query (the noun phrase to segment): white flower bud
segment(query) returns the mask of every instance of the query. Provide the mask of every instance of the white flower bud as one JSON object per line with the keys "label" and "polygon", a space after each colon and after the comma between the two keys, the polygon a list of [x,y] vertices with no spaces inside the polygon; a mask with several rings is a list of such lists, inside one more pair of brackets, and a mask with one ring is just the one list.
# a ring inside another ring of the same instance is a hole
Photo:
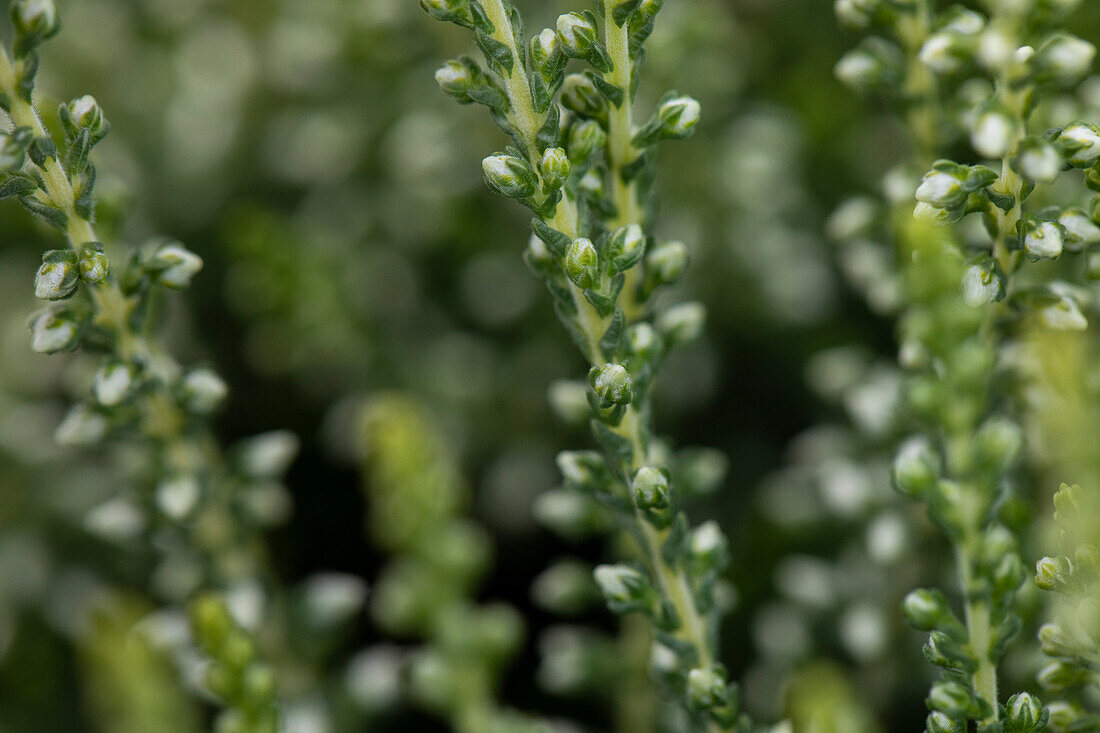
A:
{"label": "white flower bud", "polygon": [[1034,57],[1034,64],[1045,76],[1058,83],[1071,85],[1089,73],[1096,55],[1096,49],[1093,44],[1069,34],[1057,34],[1042,45]]}
{"label": "white flower bud", "polygon": [[990,27],[981,34],[978,42],[977,57],[982,66],[991,71],[998,71],[1011,61],[1015,48],[1012,38],[1004,29],[997,27]]}
{"label": "white flower bud", "polygon": [[589,375],[589,383],[596,395],[607,404],[614,405],[625,405],[630,403],[634,397],[632,376],[622,364],[609,363],[592,369]]}
{"label": "white flower bud", "polygon": [[971,265],[964,273],[962,280],[962,289],[963,299],[966,305],[972,308],[977,308],[996,301],[1003,295],[1004,287],[1003,278],[999,277],[995,268],[981,265]]}
{"label": "white flower bud", "polygon": [[962,183],[955,175],[942,171],[932,171],[925,175],[915,194],[917,200],[938,208],[951,208],[960,204],[965,200],[966,195],[962,188]]}
{"label": "white flower bud", "polygon": [[183,378],[182,383],[188,408],[199,414],[207,414],[216,409],[225,399],[228,393],[227,385],[216,372],[208,368],[199,368],[190,372]]}
{"label": "white flower bud", "polygon": [[1077,209],[1068,209],[1059,216],[1058,220],[1070,238],[1075,240],[1074,245],[1079,248],[1087,247],[1100,243],[1100,229],[1084,211]]}
{"label": "white flower bud", "polygon": [[841,23],[850,27],[858,29],[867,28],[880,4],[880,0],[834,0],[834,11]]}
{"label": "white flower bud", "polygon": [[110,271],[110,263],[106,254],[86,247],[79,261],[80,275],[81,279],[90,284],[98,284],[105,281]]}
{"label": "white flower bud", "polygon": [[1041,309],[1039,316],[1042,323],[1053,330],[1072,331],[1083,331],[1087,329],[1088,323],[1086,318],[1081,312],[1077,302],[1072,298],[1063,296],[1058,302]]}
{"label": "white flower bud", "polygon": [[644,586],[646,582],[644,576],[634,568],[623,565],[605,565],[597,566],[594,572],[594,577],[603,595],[608,601],[617,602],[626,602],[632,600],[635,596],[635,588]]}
{"label": "white flower bud", "polygon": [[18,31],[23,34],[34,34],[44,38],[56,33],[60,26],[60,23],[55,3],[51,0],[16,0],[12,7],[12,19]]}
{"label": "white flower bud", "polygon": [[243,472],[249,476],[261,478],[274,478],[282,475],[289,467],[298,453],[299,443],[297,436],[287,430],[278,430],[258,435],[248,439],[242,443],[239,464]]}
{"label": "white flower bud", "polygon": [[1045,259],[1054,259],[1061,255],[1063,248],[1063,242],[1062,231],[1057,224],[1045,221],[1030,224],[1025,232],[1023,246],[1026,253],[1034,258]]}
{"label": "white flower bud", "polygon": [[84,528],[89,532],[105,539],[121,542],[135,538],[144,530],[146,523],[145,515],[131,502],[122,498],[115,498],[100,504],[91,510],[84,518]]}
{"label": "white flower bud", "polygon": [[634,475],[631,486],[633,497],[636,505],[642,509],[662,509],[668,506],[669,498],[669,482],[664,472],[654,467],[641,467]]}
{"label": "white flower bud", "polygon": [[700,118],[701,112],[701,107],[698,101],[691,97],[682,95],[674,97],[663,102],[660,106],[657,113],[663,125],[663,135],[668,138],[679,139],[688,137],[694,130]]}
{"label": "white flower bud", "polygon": [[971,142],[976,151],[981,155],[988,158],[1001,158],[1007,154],[1012,140],[1013,128],[1013,123],[1006,115],[999,111],[988,111],[980,116],[971,135]]}
{"label": "white flower bud", "polygon": [[87,129],[92,133],[93,137],[98,136],[106,131],[107,124],[102,110],[95,98],[90,95],[85,95],[71,101],[65,106],[70,120],[78,129]]}
{"label": "white flower bud", "polygon": [[600,280],[598,254],[591,240],[582,237],[573,241],[566,251],[564,266],[566,274],[577,287],[587,289],[596,287]]}
{"label": "white flower bud", "polygon": [[1030,140],[1023,143],[1017,155],[1016,165],[1020,173],[1025,177],[1033,181],[1045,183],[1053,182],[1059,175],[1064,164],[1063,158],[1054,145],[1042,140]]}
{"label": "white flower bud", "polygon": [[35,281],[35,297],[46,300],[57,300],[65,298],[72,294],[77,287],[80,272],[75,252],[58,250],[48,252],[43,256],[43,261],[36,274]]}
{"label": "white flower bud", "polygon": [[16,171],[22,167],[25,159],[25,145],[10,134],[0,133],[0,173]]}
{"label": "white flower bud", "polygon": [[77,325],[70,317],[47,311],[36,316],[31,325],[33,350],[40,353],[54,353],[71,347],[77,336]]}
{"label": "white flower bud", "polygon": [[706,309],[704,305],[698,302],[689,302],[675,305],[659,314],[655,323],[657,330],[670,346],[689,343],[697,339],[702,333],[706,319]]}
{"label": "white flower bud", "polygon": [[574,487],[587,487],[593,484],[596,478],[595,468],[601,459],[593,451],[562,451],[557,455],[556,462],[560,472],[567,485]]}
{"label": "white flower bud", "polygon": [[548,397],[551,407],[560,419],[569,424],[582,424],[590,417],[590,409],[587,399],[587,390],[583,383],[571,380],[555,380],[550,385],[548,391]]}
{"label": "white flower bud", "polygon": [[124,401],[129,394],[133,381],[133,372],[130,366],[122,362],[116,361],[108,361],[102,365],[96,374],[93,383],[93,391],[97,400],[101,405],[109,407],[117,405]]}
{"label": "white flower bud", "polygon": [[934,33],[926,39],[918,54],[920,61],[933,72],[940,75],[948,75],[960,71],[966,62],[968,55],[964,41],[958,34],[949,31]]}
{"label": "white flower bud", "polygon": [[590,52],[596,43],[597,33],[595,26],[585,17],[581,13],[571,12],[559,16],[556,23],[557,31],[561,39],[563,49],[567,55],[577,58],[585,56]]}
{"label": "white flower bud", "polygon": [[1008,725],[1008,730],[1032,733],[1040,729],[1040,720],[1046,720],[1042,717],[1043,707],[1039,699],[1025,692],[1021,692],[1011,696],[1006,704],[1005,709]]}
{"label": "white flower bud", "polygon": [[567,154],[563,148],[548,148],[544,153],[539,165],[540,173],[547,184],[555,188],[559,187],[568,179],[571,169],[571,164]]}
{"label": "white flower bud", "polygon": [[313,625],[321,627],[330,627],[348,620],[362,608],[367,594],[367,586],[363,580],[353,575],[334,572],[326,572],[311,576],[306,582],[304,590],[304,604],[307,615]]}
{"label": "white flower bud", "polygon": [[105,416],[83,404],[78,404],[71,409],[65,418],[55,430],[55,441],[61,445],[71,447],[79,447],[97,444],[105,437],[108,429],[108,423]]}
{"label": "white flower bud", "polygon": [[482,166],[485,179],[488,186],[497,193],[512,198],[526,198],[534,194],[536,187],[535,177],[526,162],[514,156],[506,154],[498,154],[484,158]]}
{"label": "white flower bud", "polygon": [[201,491],[199,482],[194,476],[179,476],[162,480],[157,487],[155,497],[157,506],[164,515],[175,521],[181,521],[187,518],[197,506]]}
{"label": "white flower bud", "polygon": [[473,83],[473,78],[470,69],[459,60],[449,60],[435,72],[435,80],[443,92],[463,99]]}
{"label": "white flower bud", "polygon": [[174,289],[182,289],[188,287],[192,279],[203,268],[203,260],[197,255],[178,243],[171,243],[161,247],[151,260],[150,267],[157,281],[167,287]]}
{"label": "white flower bud", "polygon": [[697,527],[692,533],[690,539],[691,552],[697,557],[706,557],[712,555],[725,547],[726,539],[719,526],[714,520],[710,520]]}
{"label": "white flower bud", "polygon": [[1077,166],[1084,167],[1091,165],[1100,155],[1100,130],[1089,124],[1079,123],[1067,127],[1061,134],[1059,139],[1070,149],[1069,163]]}

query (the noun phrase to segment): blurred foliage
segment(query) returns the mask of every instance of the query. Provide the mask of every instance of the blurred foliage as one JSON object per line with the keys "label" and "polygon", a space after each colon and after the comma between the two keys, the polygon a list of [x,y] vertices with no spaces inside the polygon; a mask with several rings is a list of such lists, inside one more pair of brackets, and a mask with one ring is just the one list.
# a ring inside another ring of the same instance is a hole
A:
{"label": "blurred foliage", "polygon": [[[452,641],[464,631],[424,624],[398,634],[376,615],[387,577],[417,547],[441,547],[440,525],[458,525],[477,536],[477,573],[446,598],[472,611],[505,600],[527,623],[490,663],[493,704],[575,722],[586,730],[643,731],[653,724],[648,681],[637,673],[648,640],[618,626],[580,587],[568,619],[534,579],[567,555],[583,571],[603,558],[603,543],[586,536],[564,541],[535,522],[534,499],[558,482],[553,455],[584,437],[584,428],[558,418],[545,398],[552,382],[581,368],[542,290],[521,263],[526,217],[483,190],[478,164],[501,140],[480,113],[454,110],[431,78],[439,60],[469,51],[465,37],[427,19],[414,0],[73,0],[61,3],[66,30],[43,49],[38,95],[45,108],[92,90],[113,124],[98,153],[101,230],[128,243],[169,231],[207,261],[186,300],[159,303],[155,314],[186,363],[211,358],[231,389],[216,430],[225,443],[278,427],[296,431],[304,446],[286,481],[295,505],[286,525],[269,532],[268,617],[252,630],[281,684],[287,733],[442,730],[440,718],[406,703],[414,647]],[[888,292],[868,299],[866,285],[883,254],[827,242],[825,218],[849,194],[877,192],[883,171],[912,154],[887,107],[857,99],[833,79],[832,68],[858,36],[840,30],[824,0],[680,0],[668,3],[649,47],[645,88],[678,88],[700,99],[705,112],[695,138],[660,157],[658,231],[685,239],[694,262],[670,299],[704,300],[712,313],[705,340],[669,361],[656,397],[659,425],[679,442],[718,446],[730,459],[724,487],[697,501],[692,517],[717,519],[731,539],[732,613],[723,621],[721,658],[745,684],[745,704],[765,721],[789,716],[797,732],[914,730],[932,674],[919,656],[920,637],[902,627],[897,603],[912,586],[951,585],[942,547],[925,518],[891,494],[888,472],[895,442],[905,434],[893,405],[900,379]],[[32,354],[26,330],[40,252],[55,246],[54,236],[7,203],[0,214],[0,731],[61,733],[208,730],[214,708],[179,692],[196,689],[202,662],[188,645],[182,616],[148,614],[156,559],[149,547],[89,527],[91,509],[121,491],[138,459],[123,447],[84,452],[56,446],[52,436],[69,403],[86,391],[96,365],[84,358]],[[1046,517],[1059,482],[1095,484],[1094,415],[1068,410],[1096,397],[1095,377],[1077,370],[1095,361],[1090,336],[1030,345],[1052,361],[1048,400],[1029,426],[1029,465],[1047,488],[1019,511]],[[1054,122],[1100,112],[1100,78],[1070,96],[1044,101]],[[1024,689],[1043,659],[1028,637],[1005,665],[1014,689]],[[1087,1],[1071,22],[1076,35],[1100,40],[1100,7]],[[535,29],[578,3],[546,0],[524,3]],[[1060,551],[1050,526],[1026,540],[1025,562]],[[1027,624],[1043,615],[1041,593],[1024,590]],[[290,511],[277,486],[261,506]],[[351,575],[371,584],[366,614]],[[624,714],[614,700],[628,693],[639,715]],[[622,659],[637,676],[623,680]]]}

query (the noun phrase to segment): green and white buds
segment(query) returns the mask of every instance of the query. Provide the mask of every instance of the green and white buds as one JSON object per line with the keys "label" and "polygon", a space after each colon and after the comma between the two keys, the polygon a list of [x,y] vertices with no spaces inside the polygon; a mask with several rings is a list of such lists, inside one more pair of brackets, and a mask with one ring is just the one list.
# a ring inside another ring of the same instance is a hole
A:
{"label": "green and white buds", "polygon": [[570,280],[578,287],[588,289],[596,287],[600,281],[598,254],[591,240],[584,238],[578,238],[571,243],[566,252],[565,261],[565,271]]}
{"label": "green and white buds", "polygon": [[940,470],[940,461],[928,441],[922,437],[914,437],[903,443],[894,462],[892,475],[895,487],[904,494],[916,496],[924,494],[932,489],[938,479]]}
{"label": "green and white buds", "polygon": [[557,33],[561,41],[562,50],[572,58],[586,58],[597,44],[597,30],[594,20],[590,15],[577,12],[571,12],[559,16],[556,23]]}
{"label": "green and white buds", "polygon": [[601,366],[593,367],[589,374],[589,383],[595,394],[605,405],[628,405],[634,398],[633,380],[629,372],[623,365],[611,363]]}
{"label": "green and white buds", "polygon": [[537,180],[535,174],[524,160],[514,155],[508,154],[497,154],[484,158],[482,165],[485,180],[488,186],[495,192],[506,197],[519,199],[531,197],[535,192],[537,187]]}
{"label": "green and white buds", "polygon": [[706,319],[706,309],[702,303],[690,302],[672,306],[657,316],[655,325],[658,332],[664,339],[669,347],[687,344],[699,338],[703,331]]}
{"label": "green and white buds", "polygon": [[78,342],[81,330],[80,325],[73,313],[66,311],[47,310],[37,315],[31,320],[32,342],[32,350],[41,353],[52,353],[74,349]]}
{"label": "green and white buds", "polygon": [[569,177],[571,170],[571,164],[567,153],[563,148],[557,147],[547,149],[544,153],[539,165],[539,171],[545,186],[550,189],[556,189],[561,187]]}
{"label": "green and white buds", "polygon": [[1005,706],[1006,719],[1005,724],[1005,733],[1037,733],[1045,728],[1050,716],[1049,711],[1045,710],[1040,700],[1027,692],[1016,694],[1010,697]]}
{"label": "green and white buds", "polygon": [[1057,139],[1059,144],[1067,151],[1069,163],[1074,166],[1083,168],[1090,166],[1100,157],[1100,129],[1093,124],[1078,123],[1069,126],[1063,130]]}
{"label": "green and white buds", "polygon": [[655,114],[635,135],[631,143],[638,148],[648,148],[665,139],[683,139],[689,137],[694,131],[701,117],[701,106],[695,98],[669,91],[661,101]]}
{"label": "green and white buds", "polygon": [[662,123],[664,136],[671,139],[682,139],[691,135],[699,121],[701,113],[701,108],[699,102],[690,96],[678,95],[665,100],[660,104],[657,114]]}
{"label": "green and white buds", "polygon": [[183,289],[189,286],[192,279],[203,268],[203,261],[200,257],[177,242],[173,242],[160,247],[148,264],[148,269],[158,283],[172,289]]}
{"label": "green and white buds", "polygon": [[655,467],[643,467],[636,472],[632,481],[631,488],[634,501],[637,507],[644,510],[656,510],[668,508],[669,503],[669,496],[670,484],[665,471]]}
{"label": "green and white buds", "polygon": [[76,289],[80,276],[80,265],[77,253],[72,250],[52,250],[44,253],[42,262],[35,276],[35,297],[46,300],[58,300],[69,297]]}
{"label": "green and white buds", "polygon": [[1019,146],[1015,160],[1015,167],[1023,176],[1033,181],[1045,183],[1053,182],[1057,178],[1065,164],[1063,157],[1055,146],[1041,138],[1028,138]]}
{"label": "green and white buds", "polygon": [[900,50],[893,44],[879,38],[872,37],[864,40],[860,45],[843,56],[835,67],[834,72],[839,80],[856,91],[867,92],[891,88],[901,79],[904,60]]}
{"label": "green and white buds", "polygon": [[1087,248],[1100,243],[1100,228],[1082,209],[1067,209],[1058,216],[1058,223],[1063,229],[1067,248],[1072,244],[1075,251],[1079,251],[1083,248]]}
{"label": "green and white buds", "polygon": [[1037,259],[1054,259],[1060,256],[1064,247],[1063,228],[1058,224],[1053,222],[1029,220],[1025,225],[1022,234],[1022,248],[1030,256]]}
{"label": "green and white buds", "polygon": [[0,133],[0,173],[13,172],[19,170],[24,164],[28,140],[26,135],[11,133]]}
{"label": "green and white buds", "polygon": [[103,251],[102,245],[98,243],[90,243],[81,248],[79,264],[80,270],[80,276],[83,281],[90,284],[100,284],[105,282],[110,272],[110,263],[108,257]]}
{"label": "green and white buds", "polygon": [[988,158],[1000,158],[1008,154],[1013,137],[1013,122],[1009,115],[999,110],[991,110],[984,113],[979,117],[971,136],[972,145],[979,154]]}
{"label": "green and white buds", "polygon": [[134,382],[134,370],[129,364],[116,360],[109,360],[104,363],[96,373],[93,383],[93,392],[99,404],[105,407],[115,406],[123,402],[129,395]]}
{"label": "green and white buds", "polygon": [[905,598],[902,605],[903,614],[907,623],[917,629],[925,631],[953,629],[961,631],[962,627],[948,605],[946,598],[941,591],[933,589],[918,589],[909,593]]}
{"label": "green and white buds", "polygon": [[1088,74],[1092,67],[1096,54],[1096,49],[1093,44],[1069,34],[1060,33],[1053,36],[1040,46],[1031,62],[1042,78],[1057,84],[1068,85],[1076,83]]}
{"label": "green and white buds", "polygon": [[989,259],[984,262],[972,265],[964,272],[962,280],[962,293],[965,304],[972,308],[977,308],[987,304],[1001,300],[1005,294],[1005,276],[994,260]]}
{"label": "green and white buds", "polygon": [[450,95],[461,99],[465,99],[475,80],[468,65],[458,60],[448,60],[435,73],[435,79],[441,90]]}
{"label": "green and white buds", "polygon": [[614,230],[606,247],[606,254],[611,272],[616,273],[626,271],[641,261],[646,249],[646,239],[643,231],[639,225],[631,224]]}
{"label": "green and white buds", "polygon": [[640,572],[634,568],[626,565],[601,565],[595,568],[593,576],[603,596],[609,604],[622,605],[635,603],[645,598],[650,588],[648,579]]}
{"label": "green and white buds", "polygon": [[228,387],[218,374],[209,368],[197,368],[185,375],[182,381],[185,403],[189,409],[198,414],[208,414],[216,410],[226,398],[228,394]]}
{"label": "green and white buds", "polygon": [[71,101],[63,107],[64,112],[58,116],[70,130],[87,130],[93,142],[100,140],[105,136],[109,129],[109,125],[101,108],[94,97],[90,95],[85,95]]}
{"label": "green and white buds", "polygon": [[916,199],[920,202],[939,208],[946,209],[953,208],[965,201],[966,193],[963,189],[963,181],[957,175],[944,171],[933,170],[926,174],[916,191]]}
{"label": "green and white buds", "polygon": [[19,38],[16,44],[16,55],[21,56],[57,33],[60,28],[60,21],[54,0],[17,0],[10,5],[10,15]]}

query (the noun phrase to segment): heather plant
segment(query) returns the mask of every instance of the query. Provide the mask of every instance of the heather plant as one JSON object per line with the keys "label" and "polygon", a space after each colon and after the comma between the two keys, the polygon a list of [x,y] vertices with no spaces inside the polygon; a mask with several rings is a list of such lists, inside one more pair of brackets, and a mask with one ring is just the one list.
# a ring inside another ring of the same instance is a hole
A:
{"label": "heather plant", "polygon": [[[140,451],[135,462],[138,491],[113,497],[91,511],[86,522],[90,530],[118,539],[146,536],[160,549],[159,567],[152,579],[159,596],[176,603],[202,588],[250,590],[259,583],[265,560],[257,530],[282,518],[279,479],[296,453],[296,439],[288,433],[269,433],[242,442],[225,456],[212,436],[207,422],[227,396],[227,386],[210,366],[181,367],[152,333],[157,325],[157,304],[165,291],[185,289],[202,268],[202,259],[175,241],[154,240],[126,254],[101,242],[94,228],[97,172],[89,155],[111,128],[95,98],[86,95],[60,105],[56,117],[63,137],[60,146],[44,122],[34,98],[40,46],[60,31],[60,17],[52,0],[25,0],[9,6],[14,34],[10,50],[0,50],[0,104],[12,125],[3,135],[3,176],[0,197],[17,200],[26,210],[65,236],[65,247],[47,251],[34,278],[34,295],[49,304],[30,318],[31,348],[44,355],[82,351],[98,356],[98,366],[85,399],[75,406],[57,428],[56,439],[66,446],[94,446],[114,439],[130,441]],[[221,691],[236,707],[218,723],[228,730],[275,729],[274,709],[244,714],[240,706],[256,702],[255,695],[241,702],[238,680]],[[222,653],[220,637],[210,636],[203,641],[212,655]],[[235,649],[252,644],[240,631]]]}
{"label": "heather plant", "polygon": [[[1005,373],[1005,352],[1014,332],[1031,322],[1056,331],[1085,329],[1077,289],[1046,276],[1031,282],[1020,269],[1026,264],[1085,251],[1094,240],[1095,224],[1076,204],[1083,194],[1061,192],[1048,208],[1034,209],[1027,201],[1042,184],[1051,184],[1067,167],[1086,168],[1096,160],[1072,139],[1092,128],[1074,123],[1043,134],[1030,127],[1040,92],[1077,83],[1090,67],[1096,51],[1091,45],[1062,31],[1058,24],[1076,3],[987,3],[987,15],[955,7],[938,13],[928,2],[908,5],[837,3],[842,18],[860,25],[879,20],[895,31],[898,45],[875,37],[838,64],[838,74],[856,86],[899,91],[907,106],[907,120],[920,157],[934,157],[950,138],[952,125],[966,135],[977,154],[1000,169],[939,160],[916,186],[915,222],[904,221],[909,208],[899,195],[901,218],[896,230],[908,304],[901,321],[900,361],[913,374],[905,388],[906,407],[925,424],[925,433],[903,444],[893,470],[898,490],[926,501],[931,515],[953,542],[965,615],[958,619],[940,590],[916,590],[905,599],[904,612],[909,623],[931,633],[924,655],[945,672],[929,694],[928,730],[959,730],[973,719],[981,730],[1041,730],[1049,714],[1026,692],[999,704],[997,663],[1022,626],[1014,607],[1016,594],[1027,575],[1011,531],[1003,523],[1012,485],[1004,479],[1019,452],[1022,431],[1007,415],[1020,408],[996,388]],[[971,214],[980,216],[986,236],[928,229],[958,221]],[[901,193],[907,188],[903,178],[894,189]]]}
{"label": "heather plant", "polygon": [[[726,561],[726,541],[714,522],[692,529],[680,506],[690,487],[677,482],[668,451],[653,435],[649,389],[666,351],[699,336],[704,315],[701,304],[688,303],[653,311],[652,297],[661,286],[677,280],[686,265],[686,248],[681,242],[658,242],[647,236],[657,142],[690,136],[700,117],[700,105],[689,96],[669,91],[649,120],[636,125],[632,112],[645,45],[663,3],[632,1],[599,4],[600,18],[590,11],[565,13],[552,27],[527,40],[518,11],[510,2],[426,1],[420,4],[434,17],[471,29],[485,58],[485,68],[467,56],[446,63],[435,75],[442,89],[462,102],[483,104],[515,145],[483,160],[486,184],[499,195],[519,200],[534,213],[527,263],[548,284],[558,315],[590,365],[586,387],[578,388],[592,413],[592,430],[603,452],[563,452],[558,461],[568,488],[596,498],[636,540],[644,562],[600,565],[593,573],[612,611],[643,614],[652,622],[657,639],[653,662],[666,690],[696,722],[716,730],[747,729],[749,719],[740,714],[736,688],[714,656],[716,624],[715,583]],[[568,60],[580,60],[586,70],[566,75]]]}

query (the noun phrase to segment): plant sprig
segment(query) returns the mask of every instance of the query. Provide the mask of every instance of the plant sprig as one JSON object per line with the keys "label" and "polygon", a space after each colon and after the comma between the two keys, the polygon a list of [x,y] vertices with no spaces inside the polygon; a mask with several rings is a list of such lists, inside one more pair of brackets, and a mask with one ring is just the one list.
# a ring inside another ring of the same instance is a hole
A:
{"label": "plant sprig", "polygon": [[[594,573],[611,609],[619,613],[640,612],[650,619],[660,644],[671,652],[672,662],[659,673],[665,687],[694,719],[714,730],[748,729],[748,719],[740,713],[737,689],[715,657],[717,610],[712,590],[727,560],[726,540],[713,522],[692,530],[681,508],[685,491],[671,481],[670,462],[653,438],[650,392],[666,353],[700,335],[704,314],[702,305],[691,303],[655,311],[652,296],[658,288],[679,278],[686,265],[686,248],[679,242],[659,242],[645,232],[655,170],[654,149],[659,140],[687,138],[700,118],[696,100],[670,91],[647,122],[636,127],[631,116],[644,47],[662,0],[620,0],[599,3],[598,15],[588,11],[567,13],[526,43],[518,10],[507,0],[421,0],[421,6],[437,18],[470,28],[486,59],[486,70],[467,57],[446,63],[436,75],[442,89],[462,102],[484,104],[515,146],[485,159],[483,167],[488,187],[529,207],[535,215],[526,261],[547,284],[559,316],[590,365],[587,390],[593,431],[602,451],[567,452],[558,457],[567,487],[596,498],[611,510],[640,546],[645,563],[602,565]],[[586,71],[565,75],[570,58],[585,63]]]}

